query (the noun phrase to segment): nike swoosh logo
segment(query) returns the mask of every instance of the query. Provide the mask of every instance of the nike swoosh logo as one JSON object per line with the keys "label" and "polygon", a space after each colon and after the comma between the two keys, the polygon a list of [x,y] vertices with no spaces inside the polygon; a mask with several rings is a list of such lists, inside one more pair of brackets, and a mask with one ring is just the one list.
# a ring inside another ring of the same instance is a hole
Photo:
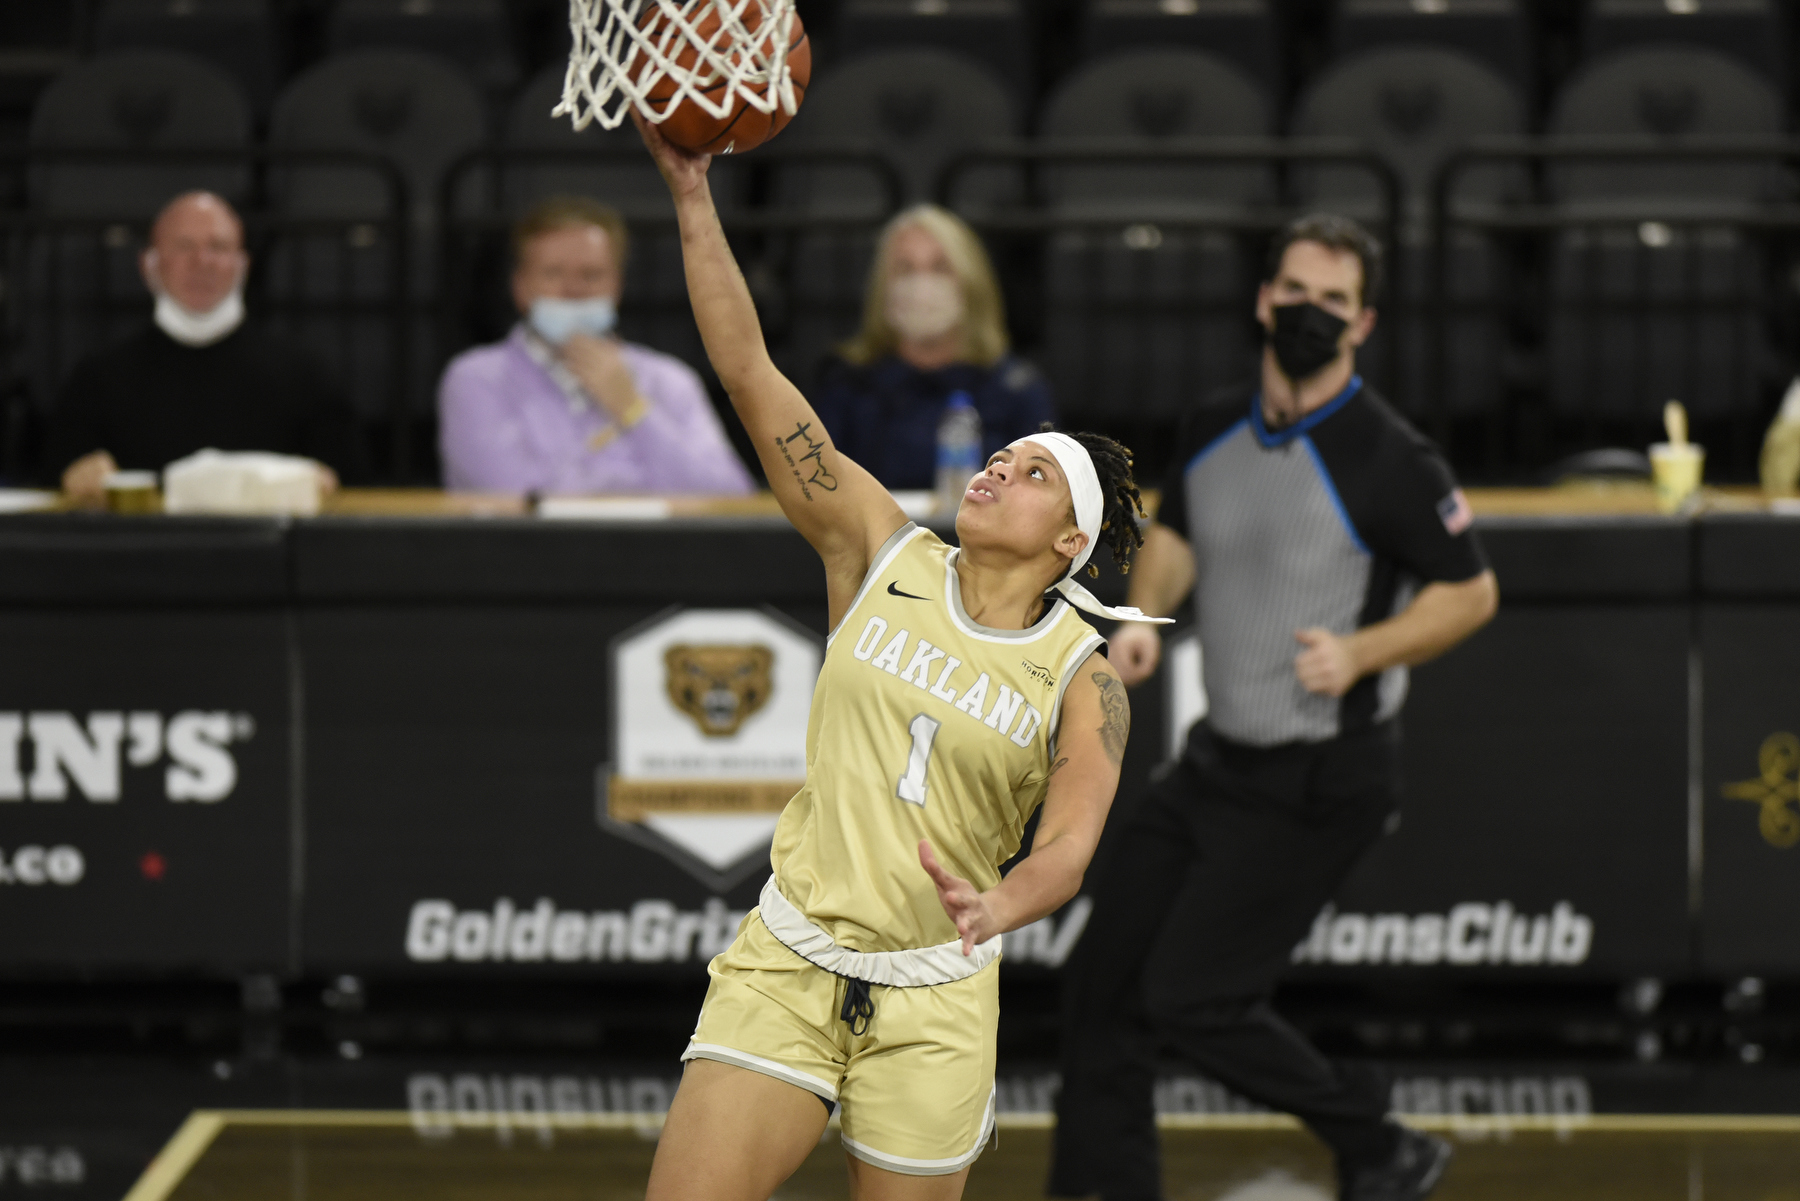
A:
{"label": "nike swoosh logo", "polygon": [[929,600],[930,598],[919,596],[901,591],[897,587],[897,582],[890,582],[886,591],[891,595],[911,599]]}

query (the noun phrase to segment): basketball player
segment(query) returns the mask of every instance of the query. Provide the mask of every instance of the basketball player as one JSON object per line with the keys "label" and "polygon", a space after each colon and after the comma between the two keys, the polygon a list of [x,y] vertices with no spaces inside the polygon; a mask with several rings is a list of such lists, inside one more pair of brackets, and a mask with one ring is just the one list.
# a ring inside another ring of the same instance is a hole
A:
{"label": "basketball player", "polygon": [[[710,359],[757,449],[783,511],[824,560],[831,632],[809,719],[806,785],[786,806],[773,840],[771,877],[733,944],[709,965],[711,982],[650,1174],[650,1201],[764,1201],[818,1144],[833,1104],[839,1105],[854,1197],[957,1199],[971,1164],[993,1137],[999,935],[1047,915],[1076,894],[1111,804],[1130,723],[1124,691],[1096,633],[1070,606],[1115,617],[1074,580],[1100,540],[1123,566],[1136,543],[1137,493],[1124,449],[1102,437],[1044,432],[1002,448],[970,482],[957,511],[958,551],[911,522],[868,472],[838,452],[808,402],[769,360],[750,296],[724,237],[707,186],[708,157],[684,153],[639,121],[677,207],[691,304]],[[1043,804],[1031,855],[1002,880],[998,868],[1018,850],[1026,821]]]}

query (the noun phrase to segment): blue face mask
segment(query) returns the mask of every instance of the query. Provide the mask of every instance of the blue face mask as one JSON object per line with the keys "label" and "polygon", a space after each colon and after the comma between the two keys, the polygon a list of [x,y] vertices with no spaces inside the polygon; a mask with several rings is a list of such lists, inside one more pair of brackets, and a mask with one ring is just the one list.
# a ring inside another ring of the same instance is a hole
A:
{"label": "blue face mask", "polygon": [[560,345],[576,333],[598,337],[611,332],[616,323],[616,310],[613,300],[603,297],[572,299],[541,297],[532,302],[528,319],[531,326],[538,334],[553,344]]}

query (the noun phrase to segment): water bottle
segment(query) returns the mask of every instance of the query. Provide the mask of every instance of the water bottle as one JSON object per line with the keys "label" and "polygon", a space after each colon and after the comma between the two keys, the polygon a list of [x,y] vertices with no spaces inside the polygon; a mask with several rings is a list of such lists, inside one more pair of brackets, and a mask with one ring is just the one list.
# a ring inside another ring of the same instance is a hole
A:
{"label": "water bottle", "polygon": [[938,424],[935,489],[936,495],[935,513],[941,517],[955,514],[970,480],[983,466],[981,420],[967,392],[959,390],[951,395]]}

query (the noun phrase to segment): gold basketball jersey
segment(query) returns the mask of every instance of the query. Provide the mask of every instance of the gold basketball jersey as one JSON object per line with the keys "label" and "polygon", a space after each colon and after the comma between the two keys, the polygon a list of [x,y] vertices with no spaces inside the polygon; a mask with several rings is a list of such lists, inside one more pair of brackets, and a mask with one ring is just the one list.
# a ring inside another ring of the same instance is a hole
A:
{"label": "gold basketball jersey", "polygon": [[1087,656],[1104,642],[1068,603],[1058,600],[1027,630],[997,630],[971,621],[961,602],[954,551],[927,529],[907,524],[885,544],[828,645],[809,715],[806,782],[781,815],[771,853],[779,891],[839,945],[857,951],[896,951],[946,943],[957,935],[918,859],[917,843],[927,838],[946,869],[986,891],[1000,881],[999,867],[1017,852],[1026,822],[1044,798],[1064,691]]}

